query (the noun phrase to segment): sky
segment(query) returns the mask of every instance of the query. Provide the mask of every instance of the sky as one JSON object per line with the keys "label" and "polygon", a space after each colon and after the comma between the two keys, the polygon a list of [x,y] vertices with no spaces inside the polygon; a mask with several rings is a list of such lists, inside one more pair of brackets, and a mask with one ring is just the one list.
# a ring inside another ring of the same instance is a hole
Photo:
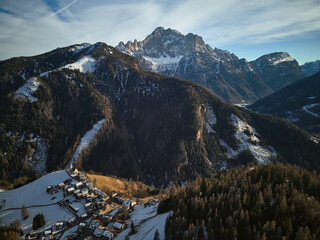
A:
{"label": "sky", "polygon": [[268,53],[279,51],[287,52],[301,64],[320,59],[320,0],[188,0],[165,0],[159,1],[149,0],[29,0],[0,0],[0,60],[18,56],[31,56],[43,53],[57,48],[85,42],[91,43],[104,42],[114,47],[121,41],[136,40],[141,41],[157,27],[176,29],[183,34],[193,33],[203,37],[204,41],[211,46],[227,50],[235,54],[240,58],[245,58],[250,61]]}

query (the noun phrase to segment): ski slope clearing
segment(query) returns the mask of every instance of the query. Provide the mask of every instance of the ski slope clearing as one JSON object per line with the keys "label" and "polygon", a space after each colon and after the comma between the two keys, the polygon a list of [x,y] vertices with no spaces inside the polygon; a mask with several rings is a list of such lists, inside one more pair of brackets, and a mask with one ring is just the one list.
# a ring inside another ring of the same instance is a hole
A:
{"label": "ski slope clearing", "polygon": [[66,169],[70,168],[71,164],[73,164],[74,165],[77,161],[79,157],[82,150],[90,145],[94,138],[98,132],[102,127],[104,122],[105,122],[105,119],[103,119],[94,124],[94,125],[92,129],[86,132],[86,133],[81,139],[80,143],[74,153],[72,158],[68,164],[67,163]]}

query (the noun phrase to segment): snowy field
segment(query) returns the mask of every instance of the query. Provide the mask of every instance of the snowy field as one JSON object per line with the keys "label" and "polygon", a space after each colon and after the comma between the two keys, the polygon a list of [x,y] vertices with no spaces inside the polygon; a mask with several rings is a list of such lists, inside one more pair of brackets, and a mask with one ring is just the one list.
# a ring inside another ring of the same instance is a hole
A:
{"label": "snowy field", "polygon": [[[64,171],[58,171],[46,175],[32,182],[17,189],[0,192],[0,200],[6,200],[5,204],[0,211],[0,225],[10,225],[15,220],[19,220],[22,226],[22,230],[25,232],[31,231],[33,218],[36,214],[43,213],[47,224],[39,230],[44,229],[61,220],[66,220],[73,217],[66,209],[61,207],[57,204],[53,204],[64,198],[61,190],[58,193],[52,194],[46,192],[46,185],[56,185],[71,177]],[[21,210],[22,205],[26,205],[29,215],[29,217],[25,220],[22,219]],[[39,205],[50,205],[48,206],[38,206]],[[31,206],[37,206],[39,207],[29,207]],[[20,208],[18,209],[11,209],[13,208]]]}
{"label": "snowy field", "polygon": [[135,209],[130,215],[130,218],[127,223],[128,228],[121,232],[114,240],[124,240],[127,235],[129,234],[130,230],[131,222],[133,222],[136,227],[137,233],[128,237],[131,240],[153,240],[156,230],[158,230],[161,240],[165,239],[164,231],[166,218],[169,216],[170,212],[157,215],[157,209],[158,205],[145,207],[142,205],[138,205]]}
{"label": "snowy field", "polygon": [[[62,199],[63,199],[63,195],[62,190],[54,194],[48,194],[46,191],[46,185],[56,185],[71,177],[64,171],[57,171],[59,172],[54,172],[46,175],[32,182],[17,189],[5,191],[0,193],[0,199],[6,199],[6,204],[0,211],[11,208],[21,208],[23,204],[27,207],[31,205],[42,205],[49,204],[57,202]],[[56,197],[55,200],[51,198]]]}
{"label": "snowy field", "polygon": [[15,210],[1,211],[0,214],[0,225],[9,225],[15,220],[19,220],[21,224],[23,232],[27,233],[32,231],[32,227],[33,219],[37,214],[42,213],[44,216],[46,223],[43,227],[37,230],[37,232],[41,231],[51,226],[57,222],[58,221],[63,221],[67,220],[72,217],[73,217],[68,210],[58,205],[51,205],[51,206],[28,208],[29,217],[27,219],[23,220],[21,214],[21,210]]}

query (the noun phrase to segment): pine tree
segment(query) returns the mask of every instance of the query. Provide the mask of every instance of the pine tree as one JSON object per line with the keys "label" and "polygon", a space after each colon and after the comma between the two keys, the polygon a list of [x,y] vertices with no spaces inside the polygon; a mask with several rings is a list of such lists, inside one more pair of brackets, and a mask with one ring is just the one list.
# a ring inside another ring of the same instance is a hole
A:
{"label": "pine tree", "polygon": [[33,219],[33,230],[39,229],[40,228],[45,225],[45,221],[44,216],[41,212],[40,214],[37,214]]}
{"label": "pine tree", "polygon": [[29,216],[27,209],[25,205],[23,205],[21,211],[22,217],[23,219],[27,219]]}
{"label": "pine tree", "polygon": [[137,233],[136,232],[135,226],[133,222],[131,222],[131,232],[129,233],[133,234]]}
{"label": "pine tree", "polygon": [[153,239],[156,240],[160,240],[160,237],[158,229],[156,231]]}

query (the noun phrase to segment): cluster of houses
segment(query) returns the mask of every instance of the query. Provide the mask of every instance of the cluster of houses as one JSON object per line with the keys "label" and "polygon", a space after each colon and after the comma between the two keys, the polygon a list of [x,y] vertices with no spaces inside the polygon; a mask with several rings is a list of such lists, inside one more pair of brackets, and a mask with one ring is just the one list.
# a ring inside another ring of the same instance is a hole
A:
{"label": "cluster of houses", "polygon": [[[72,228],[76,230],[72,232],[63,238],[67,240],[76,239],[112,239],[125,228],[127,227],[125,221],[116,216],[118,210],[122,207],[128,210],[132,210],[137,203],[136,199],[125,199],[122,195],[112,191],[107,195],[94,186],[92,182],[88,180],[85,174],[79,172],[76,170],[71,173],[69,171],[70,178],[54,186],[50,185],[46,187],[47,193],[53,195],[59,191],[63,191],[64,200],[59,201],[59,205],[66,208],[74,216],[66,220],[57,222],[57,223],[40,233],[27,234],[25,239],[49,239],[62,237],[64,232]],[[107,203],[114,208],[111,212],[103,214]]]}

